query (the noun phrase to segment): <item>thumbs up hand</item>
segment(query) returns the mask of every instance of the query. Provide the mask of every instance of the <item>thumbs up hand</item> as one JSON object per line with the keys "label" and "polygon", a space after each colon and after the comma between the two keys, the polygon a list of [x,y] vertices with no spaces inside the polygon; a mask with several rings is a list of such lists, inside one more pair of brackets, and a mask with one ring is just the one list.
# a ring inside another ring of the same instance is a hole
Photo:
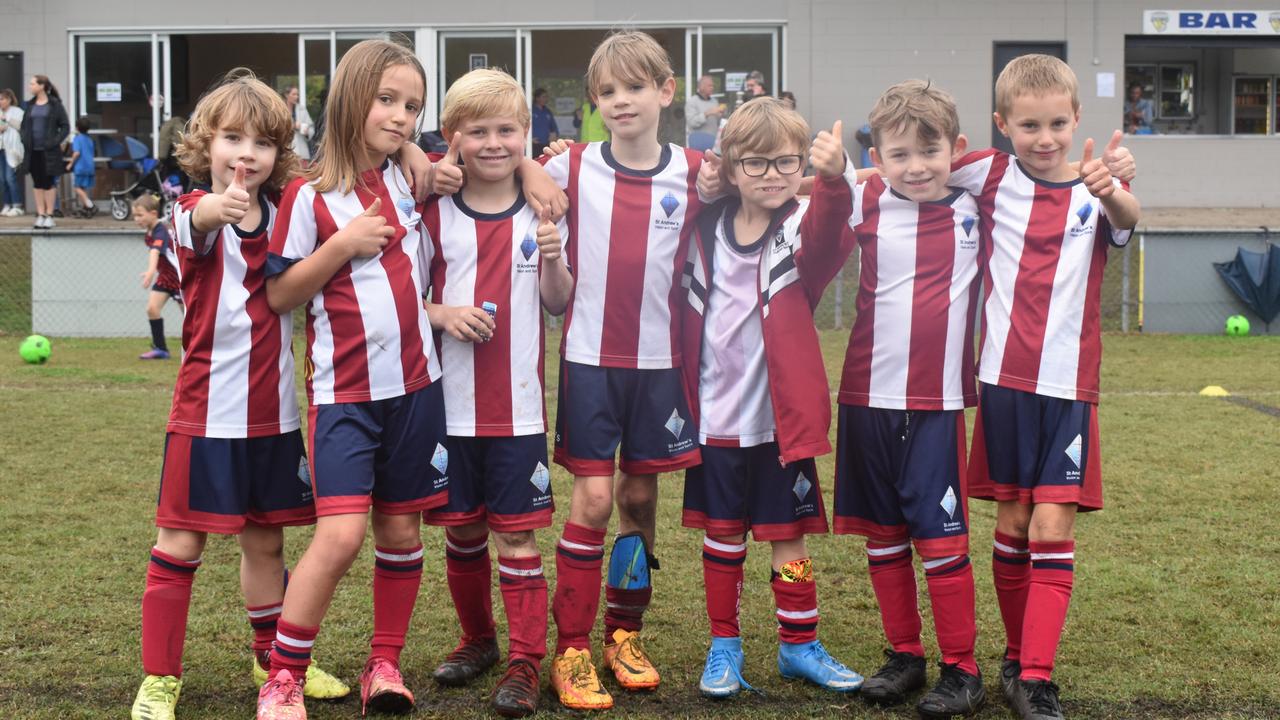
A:
{"label": "thumbs up hand", "polygon": [[562,253],[562,240],[558,228],[551,220],[549,209],[544,209],[540,214],[540,221],[536,233],[536,243],[540,254],[544,262],[552,262],[558,260]]}
{"label": "thumbs up hand", "polygon": [[722,158],[711,150],[706,150],[697,175],[696,186],[700,197],[708,200],[724,194],[724,190],[721,175]]}
{"label": "thumbs up hand", "polygon": [[459,155],[462,136],[460,132],[455,132],[449,144],[448,150],[442,159],[436,163],[433,181],[433,193],[440,195],[452,195],[461,189],[465,181],[463,169],[459,165]]}
{"label": "thumbs up hand", "polygon": [[819,132],[813,141],[810,151],[810,160],[816,172],[824,177],[831,178],[839,177],[845,170],[845,153],[842,141],[842,120],[837,120],[829,131],[824,130]]}
{"label": "thumbs up hand", "polygon": [[1094,142],[1093,137],[1085,140],[1083,155],[1080,163],[1079,174],[1091,194],[1099,198],[1103,198],[1112,194],[1114,190],[1111,173],[1100,158],[1093,158]]}
{"label": "thumbs up hand", "polygon": [[395,230],[387,224],[385,217],[381,215],[381,198],[375,198],[365,211],[355,217],[337,234],[330,240],[339,239],[351,257],[369,257],[377,255],[386,245],[394,234]]}
{"label": "thumbs up hand", "polygon": [[218,207],[217,221],[221,224],[237,224],[243,220],[250,209],[251,197],[245,186],[245,180],[246,170],[244,164],[241,162],[236,165],[233,180],[221,194],[221,201]]}
{"label": "thumbs up hand", "polygon": [[1136,175],[1136,166],[1134,158],[1129,149],[1121,146],[1123,134],[1118,128],[1104,149],[1102,160],[1112,175],[1127,183],[1131,183]]}

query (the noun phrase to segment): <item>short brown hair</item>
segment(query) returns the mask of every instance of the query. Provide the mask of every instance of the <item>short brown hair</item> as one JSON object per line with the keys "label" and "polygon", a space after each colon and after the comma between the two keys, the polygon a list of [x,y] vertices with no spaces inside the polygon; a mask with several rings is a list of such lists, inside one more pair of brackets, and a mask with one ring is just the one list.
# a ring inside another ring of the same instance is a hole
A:
{"label": "short brown hair", "polygon": [[959,135],[959,118],[954,98],[948,93],[927,81],[914,79],[898,83],[890,87],[878,98],[869,116],[873,144],[879,146],[882,133],[890,132],[904,133],[913,128],[921,139],[932,142],[945,138],[954,144]]}
{"label": "short brown hair", "polygon": [[586,83],[589,96],[594,101],[597,97],[600,86],[606,73],[617,81],[651,83],[659,86],[674,77],[669,56],[665,49],[649,34],[637,31],[620,31],[612,34],[605,38],[595,50],[591,58],[586,75]]}
{"label": "short brown hair", "polygon": [[1030,94],[1041,96],[1053,93],[1064,93],[1070,96],[1073,111],[1078,111],[1080,107],[1077,76],[1066,63],[1057,57],[1043,54],[1030,54],[1017,57],[1008,63],[998,76],[995,87],[996,110],[1003,116],[1009,112],[1013,101],[1021,95]]}
{"label": "short brown hair", "polygon": [[468,122],[480,119],[507,116],[513,117],[525,129],[529,129],[531,113],[522,88],[509,74],[501,70],[485,68],[471,71],[454,82],[446,92],[440,123],[445,138],[449,139]]}
{"label": "short brown hair", "polygon": [[803,117],[777,98],[761,97],[738,108],[730,117],[721,134],[720,145],[723,161],[721,166],[722,182],[725,187],[729,187],[728,178],[733,171],[733,166],[750,152],[762,152],[786,144],[794,145],[803,157],[809,145],[810,129]]}
{"label": "short brown hair", "polygon": [[4,97],[9,100],[10,105],[17,105],[18,101],[16,95],[10,88],[5,88],[0,90],[0,96]]}
{"label": "short brown hair", "polygon": [[292,148],[293,124],[291,115],[282,98],[246,68],[236,68],[227,73],[219,84],[200,98],[182,134],[182,139],[174,151],[179,163],[185,173],[203,184],[211,182],[209,148],[215,134],[221,129],[245,130],[250,129],[272,141],[277,151],[274,165],[262,188],[278,192],[296,169],[297,159]]}

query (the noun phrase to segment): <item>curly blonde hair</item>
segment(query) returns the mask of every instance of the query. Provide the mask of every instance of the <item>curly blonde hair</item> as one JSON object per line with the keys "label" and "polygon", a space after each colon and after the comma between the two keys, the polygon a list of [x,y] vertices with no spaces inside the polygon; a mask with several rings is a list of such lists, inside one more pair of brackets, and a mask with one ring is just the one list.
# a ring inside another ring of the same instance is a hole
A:
{"label": "curly blonde hair", "polygon": [[183,171],[198,182],[210,183],[210,144],[218,130],[252,130],[274,142],[277,152],[272,172],[262,185],[265,190],[279,192],[297,169],[298,161],[292,148],[293,124],[291,113],[282,98],[248,69],[236,68],[231,71],[211,90],[201,97],[182,134],[182,138],[175,149],[175,155]]}

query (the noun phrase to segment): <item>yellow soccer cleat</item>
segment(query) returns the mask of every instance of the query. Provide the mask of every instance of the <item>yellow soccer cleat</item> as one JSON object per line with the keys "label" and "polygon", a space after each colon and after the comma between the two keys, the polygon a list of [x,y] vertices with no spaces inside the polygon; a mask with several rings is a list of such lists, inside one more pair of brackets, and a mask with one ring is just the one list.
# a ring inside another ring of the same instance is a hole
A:
{"label": "yellow soccer cleat", "polygon": [[140,686],[131,711],[131,720],[175,720],[175,709],[181,690],[181,680],[174,676],[147,675]]}
{"label": "yellow soccer cleat", "polygon": [[628,691],[648,691],[657,688],[660,682],[660,675],[647,656],[638,633],[617,628],[612,637],[613,643],[605,645],[604,650],[605,665],[611,669],[620,685]]}
{"label": "yellow soccer cleat", "polygon": [[[350,692],[350,687],[337,678],[313,664],[308,669],[304,683],[304,697],[321,700],[334,700],[346,697]],[[255,654],[253,662],[253,677],[256,685],[260,688],[266,683],[268,676],[260,661],[259,657]]]}
{"label": "yellow soccer cleat", "polygon": [[599,681],[588,650],[569,648],[564,654],[555,656],[552,665],[550,675],[552,688],[557,692],[560,703],[567,708],[581,710],[604,710],[613,707],[612,697]]}

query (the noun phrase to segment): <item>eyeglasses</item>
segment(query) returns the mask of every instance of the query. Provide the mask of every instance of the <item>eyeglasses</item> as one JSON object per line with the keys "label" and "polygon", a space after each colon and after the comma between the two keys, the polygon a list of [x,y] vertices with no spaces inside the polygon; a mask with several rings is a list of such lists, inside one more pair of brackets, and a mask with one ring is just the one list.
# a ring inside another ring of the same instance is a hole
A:
{"label": "eyeglasses", "polygon": [[771,165],[779,174],[786,175],[794,174],[800,170],[803,164],[803,156],[798,154],[793,155],[783,155],[772,159],[763,157],[746,157],[738,160],[745,174],[750,177],[758,177],[766,174]]}

